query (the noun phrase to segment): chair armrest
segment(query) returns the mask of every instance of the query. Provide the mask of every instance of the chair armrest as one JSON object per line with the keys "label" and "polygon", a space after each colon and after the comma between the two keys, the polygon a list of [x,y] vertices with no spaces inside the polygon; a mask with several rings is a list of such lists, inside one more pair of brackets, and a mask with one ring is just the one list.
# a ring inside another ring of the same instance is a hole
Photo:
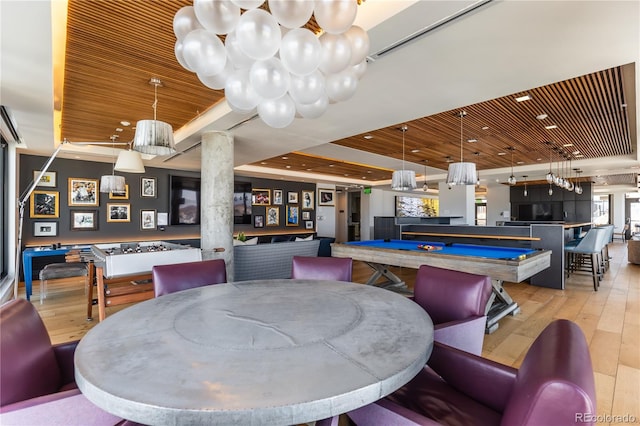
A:
{"label": "chair armrest", "polygon": [[434,325],[434,340],[452,347],[466,351],[479,356],[481,355],[486,325],[486,316],[474,316],[468,318]]}
{"label": "chair armrest", "polygon": [[74,341],[72,342],[63,343],[52,346],[58,364],[60,369],[61,381],[61,386],[75,382],[74,363],[74,358],[75,350],[79,342],[80,341]]}
{"label": "chair armrest", "polygon": [[460,392],[500,413],[504,412],[507,403],[509,399],[516,380],[517,369],[462,351],[438,342],[434,342],[433,351],[427,364],[451,386]]}
{"label": "chair armrest", "polygon": [[[0,407],[0,413],[2,414],[14,411],[21,410],[31,407],[45,404],[81,394],[80,390],[77,388],[45,395],[17,402]],[[0,424],[4,424],[1,420]]]}
{"label": "chair armrest", "polygon": [[386,399],[382,399],[358,409],[348,412],[347,416],[358,425],[377,426],[390,426],[388,425],[399,426],[440,425],[440,424],[420,414]]}

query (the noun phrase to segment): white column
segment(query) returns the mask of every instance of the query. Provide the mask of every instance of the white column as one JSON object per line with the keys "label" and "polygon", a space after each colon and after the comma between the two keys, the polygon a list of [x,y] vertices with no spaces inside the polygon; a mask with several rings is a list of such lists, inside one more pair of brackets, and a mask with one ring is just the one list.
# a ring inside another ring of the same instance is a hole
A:
{"label": "white column", "polygon": [[475,225],[475,185],[455,185],[450,187],[444,182],[439,182],[439,216],[462,216],[462,220],[452,221],[452,224],[460,224]]}
{"label": "white column", "polygon": [[225,260],[227,272],[227,281],[233,281],[233,214],[234,166],[234,138],[230,133],[221,131],[211,131],[203,134],[201,149],[201,247],[203,251],[203,259],[221,258]]}

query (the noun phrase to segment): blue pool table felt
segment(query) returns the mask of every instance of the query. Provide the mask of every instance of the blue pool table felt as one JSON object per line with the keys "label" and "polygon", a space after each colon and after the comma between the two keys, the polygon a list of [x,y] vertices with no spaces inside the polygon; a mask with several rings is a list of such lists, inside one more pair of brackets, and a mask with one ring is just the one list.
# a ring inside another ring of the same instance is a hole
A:
{"label": "blue pool table felt", "polygon": [[[537,251],[535,249],[489,246],[466,244],[447,244],[438,242],[434,242],[411,240],[370,240],[366,241],[358,241],[346,243],[350,245],[395,250],[404,250],[417,251],[429,253],[486,258],[510,260],[519,260]],[[433,250],[426,250],[417,246],[424,245],[433,247]]]}

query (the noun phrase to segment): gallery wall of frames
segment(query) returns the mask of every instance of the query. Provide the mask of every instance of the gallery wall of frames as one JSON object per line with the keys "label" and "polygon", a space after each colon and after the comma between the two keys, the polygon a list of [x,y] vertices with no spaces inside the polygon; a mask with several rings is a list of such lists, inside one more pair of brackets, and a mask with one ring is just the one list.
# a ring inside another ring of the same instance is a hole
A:
{"label": "gallery wall of frames", "polygon": [[[200,173],[147,167],[144,174],[116,173],[125,177],[127,186],[124,193],[99,193],[100,176],[111,174],[112,165],[108,163],[56,158],[35,189],[25,208],[23,228],[23,244],[27,246],[48,245],[54,243],[91,243],[107,239],[111,241],[196,239],[200,237],[200,226],[188,224],[172,226],[170,219],[172,174],[199,179]],[[239,194],[234,194],[234,204],[242,203],[250,216],[245,223],[235,223],[234,232],[276,232],[284,234],[294,231],[315,231],[317,206],[333,206],[335,194],[332,190],[317,189],[313,183],[238,177],[235,182],[246,188],[241,201]],[[19,194],[27,189],[49,157],[43,156],[20,155]]]}

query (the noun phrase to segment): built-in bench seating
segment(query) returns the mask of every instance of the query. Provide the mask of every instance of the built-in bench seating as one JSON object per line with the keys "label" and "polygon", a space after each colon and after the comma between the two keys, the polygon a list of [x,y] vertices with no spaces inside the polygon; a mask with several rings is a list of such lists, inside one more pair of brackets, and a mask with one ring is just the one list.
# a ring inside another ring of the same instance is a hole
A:
{"label": "built-in bench seating", "polygon": [[233,247],[234,253],[234,281],[242,281],[258,279],[286,279],[291,278],[292,262],[293,256],[318,256],[320,240],[316,240],[283,242],[274,244],[238,245]]}

